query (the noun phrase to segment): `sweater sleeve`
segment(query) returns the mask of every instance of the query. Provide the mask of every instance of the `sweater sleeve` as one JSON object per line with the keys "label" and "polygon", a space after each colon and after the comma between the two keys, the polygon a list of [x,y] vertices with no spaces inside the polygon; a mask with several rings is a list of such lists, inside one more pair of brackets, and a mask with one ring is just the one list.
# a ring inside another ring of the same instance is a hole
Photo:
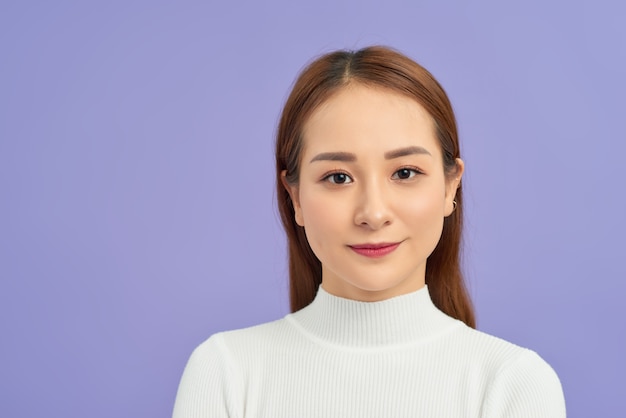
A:
{"label": "sweater sleeve", "polygon": [[552,368],[538,355],[533,351],[525,350],[520,356],[501,370],[494,380],[486,396],[483,412],[483,418],[511,418],[515,417],[524,418],[564,418],[566,415],[564,398],[562,388],[558,377]]}
{"label": "sweater sleeve", "polygon": [[216,334],[195,349],[190,358],[184,370],[178,390],[173,411],[173,418],[224,418],[237,416],[233,411],[234,402],[232,398],[233,392],[232,382],[233,378],[233,369],[221,340],[221,334]]}

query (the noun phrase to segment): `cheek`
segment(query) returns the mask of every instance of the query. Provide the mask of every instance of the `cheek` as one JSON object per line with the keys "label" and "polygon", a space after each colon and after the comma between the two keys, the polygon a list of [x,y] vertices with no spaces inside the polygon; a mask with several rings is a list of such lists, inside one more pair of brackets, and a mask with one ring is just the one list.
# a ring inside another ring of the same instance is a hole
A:
{"label": "cheek", "polygon": [[443,223],[445,204],[445,194],[443,189],[433,188],[425,193],[421,193],[406,197],[398,207],[406,224],[412,228],[424,231],[432,231],[440,233],[443,227]]}
{"label": "cheek", "polygon": [[300,200],[303,220],[306,234],[312,247],[321,247],[325,241],[333,238],[342,229],[349,225],[349,214],[351,213],[347,199],[338,199],[334,196],[326,193],[317,193],[305,189],[301,191]]}

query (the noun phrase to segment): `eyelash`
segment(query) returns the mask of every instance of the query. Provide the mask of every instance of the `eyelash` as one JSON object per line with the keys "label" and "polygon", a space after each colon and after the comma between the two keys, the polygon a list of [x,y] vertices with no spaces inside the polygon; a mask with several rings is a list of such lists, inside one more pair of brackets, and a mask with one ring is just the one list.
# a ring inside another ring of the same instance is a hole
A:
{"label": "eyelash", "polygon": [[[323,176],[322,181],[328,182],[332,184],[338,185],[349,184],[354,181],[345,171],[337,171],[331,172]],[[423,172],[415,167],[402,167],[395,171],[392,176],[392,179],[397,180],[409,180],[420,174],[424,174]],[[349,182],[339,183],[330,180],[337,175],[343,175],[350,180]],[[396,178],[396,176],[399,172],[405,170],[411,172],[410,177],[402,179],[403,178]]]}
{"label": "eyelash", "polygon": [[[348,174],[342,171],[335,171],[327,174],[323,176],[322,181],[327,182],[328,182],[335,185],[349,184],[354,181],[353,180]],[[350,182],[346,183],[338,183],[331,181],[330,180],[337,175],[343,175],[350,179]]]}
{"label": "eyelash", "polygon": [[407,171],[411,172],[411,176],[405,179],[399,179],[398,177],[398,180],[408,180],[418,175],[423,174],[423,172],[415,167],[402,167],[394,172],[394,174],[392,178],[401,171],[407,170]]}

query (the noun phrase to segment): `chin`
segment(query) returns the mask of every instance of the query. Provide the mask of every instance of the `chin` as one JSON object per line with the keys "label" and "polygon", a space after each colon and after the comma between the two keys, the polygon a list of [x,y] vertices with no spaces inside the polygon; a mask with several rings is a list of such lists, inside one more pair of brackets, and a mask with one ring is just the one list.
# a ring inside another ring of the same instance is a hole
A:
{"label": "chin", "polygon": [[421,287],[420,283],[413,283],[412,281],[387,279],[372,280],[371,278],[367,280],[350,281],[349,283],[358,291],[372,293],[386,293],[399,294],[406,293]]}

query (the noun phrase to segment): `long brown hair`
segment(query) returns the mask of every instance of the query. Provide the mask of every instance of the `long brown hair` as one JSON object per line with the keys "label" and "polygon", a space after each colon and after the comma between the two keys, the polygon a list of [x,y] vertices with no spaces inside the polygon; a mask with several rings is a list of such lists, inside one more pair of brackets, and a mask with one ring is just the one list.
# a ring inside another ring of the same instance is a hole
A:
{"label": "long brown hair", "polygon": [[[302,131],[304,125],[314,110],[336,92],[350,83],[359,83],[393,90],[416,100],[431,115],[442,151],[444,170],[447,176],[453,176],[457,169],[456,160],[460,155],[456,120],[447,95],[435,78],[424,68],[409,58],[389,47],[373,46],[356,51],[337,51],[321,56],[306,67],[298,77],[284,107],[278,127],[276,144],[277,198],[281,219],[287,235],[289,250],[290,297],[292,313],[306,306],[314,299],[322,279],[321,263],[310,248],[303,229],[295,221],[293,203],[281,180],[281,173],[286,170],[286,179],[289,184],[298,184],[301,155],[303,147]],[[460,184],[456,194],[456,210],[444,220],[442,235],[434,251],[427,259],[425,280],[434,304],[445,313],[464,322],[471,327],[475,327],[475,317],[469,296],[465,286],[460,264],[460,254],[463,214],[462,190]]]}

